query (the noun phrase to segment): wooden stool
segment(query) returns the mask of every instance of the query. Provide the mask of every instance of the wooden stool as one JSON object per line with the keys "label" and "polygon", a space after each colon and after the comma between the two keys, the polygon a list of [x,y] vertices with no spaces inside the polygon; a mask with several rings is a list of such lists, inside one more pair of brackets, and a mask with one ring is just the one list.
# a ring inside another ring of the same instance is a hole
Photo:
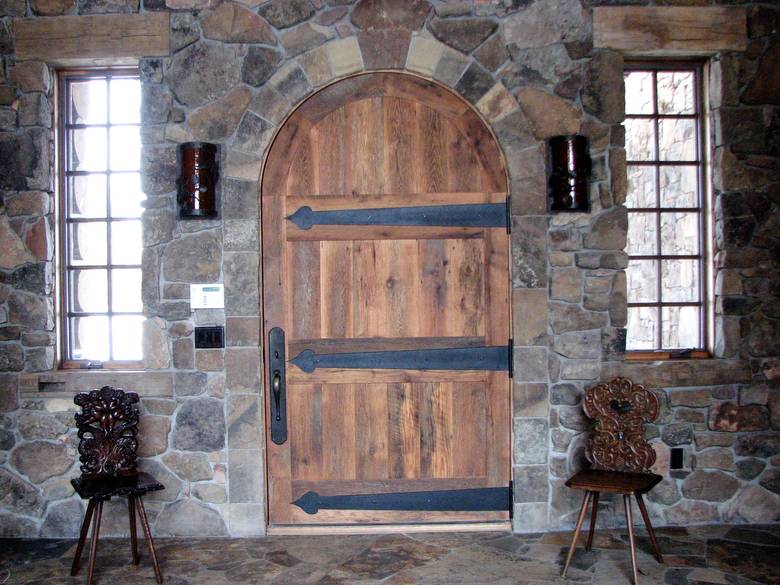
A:
{"label": "wooden stool", "polygon": [[647,529],[658,562],[664,563],[642,495],[649,491],[662,480],[662,476],[648,472],[656,458],[655,450],[644,440],[644,424],[656,420],[659,410],[658,398],[642,386],[634,384],[626,378],[617,378],[608,384],[600,384],[587,390],[583,402],[583,408],[587,416],[596,420],[596,426],[587,444],[586,456],[593,463],[594,468],[582,470],[568,480],[565,486],[585,491],[572,540],[562,573],[565,577],[574,553],[579,535],[588,507],[592,503],[590,528],[585,550],[591,550],[597,515],[600,492],[617,493],[623,495],[631,555],[633,584],[638,582],[631,496],[635,497]]}
{"label": "wooden stool", "polygon": [[90,523],[92,527],[88,579],[88,585],[92,585],[104,502],[114,497],[128,497],[128,502],[132,558],[134,564],[139,564],[136,530],[136,508],[139,515],[149,551],[157,582],[162,584],[162,577],[156,556],[152,537],[142,498],[147,492],[165,489],[163,485],[147,473],[137,472],[136,466],[137,456],[138,411],[133,405],[139,401],[138,395],[105,385],[102,389],[77,394],[73,401],[83,409],[75,415],[78,432],[82,477],[70,481],[81,498],[89,501],[80,532],[80,536],[71,570],[71,575],[77,574]]}

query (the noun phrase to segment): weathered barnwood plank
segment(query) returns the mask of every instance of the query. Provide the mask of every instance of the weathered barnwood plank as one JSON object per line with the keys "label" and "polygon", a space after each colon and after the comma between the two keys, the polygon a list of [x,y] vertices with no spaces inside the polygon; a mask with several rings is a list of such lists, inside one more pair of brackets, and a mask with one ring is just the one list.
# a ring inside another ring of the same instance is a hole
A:
{"label": "weathered barnwood plank", "polygon": [[165,12],[150,12],[141,14],[123,14],[80,16],[67,16],[40,18],[19,18],[13,20],[13,32],[17,60],[39,59],[54,65],[71,66],[97,64],[132,64],[140,57],[163,56],[170,54],[169,29],[169,14]]}
{"label": "weathered barnwood plank", "polygon": [[615,49],[629,54],[654,56],[675,55],[707,55],[726,50],[745,50],[747,38],[745,9],[738,7],[597,7],[593,9],[594,31],[594,47]]}

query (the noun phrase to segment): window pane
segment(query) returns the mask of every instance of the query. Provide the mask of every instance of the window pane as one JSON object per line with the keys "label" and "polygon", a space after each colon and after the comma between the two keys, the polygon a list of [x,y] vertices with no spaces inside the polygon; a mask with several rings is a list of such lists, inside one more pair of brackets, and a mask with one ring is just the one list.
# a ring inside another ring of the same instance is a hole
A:
{"label": "window pane", "polygon": [[102,222],[90,222],[88,223],[77,223],[71,224],[70,235],[71,259],[71,263],[75,265],[102,265],[106,264],[107,258],[107,242],[106,223]]}
{"label": "window pane", "polygon": [[106,312],[108,308],[108,297],[107,270],[76,270],[71,272],[71,310],[78,312],[86,312],[91,313]]}
{"label": "window pane", "polygon": [[692,164],[687,166],[664,166],[660,168],[661,198],[661,207],[696,207],[699,205],[697,192],[698,186],[698,168]]}
{"label": "window pane", "polygon": [[628,180],[628,190],[626,203],[627,207],[642,208],[656,207],[656,187],[655,183],[656,177],[655,168],[650,166],[633,166],[629,165],[627,168]]}
{"label": "window pane", "polygon": [[140,139],[140,132],[138,126],[129,126],[127,127],[111,127],[110,132],[110,169],[115,171],[126,170],[138,170],[140,167],[140,152],[141,148]]}
{"label": "window pane", "polygon": [[686,348],[697,348],[701,347],[700,334],[700,308],[691,306],[691,307],[662,307],[663,349]]}
{"label": "window pane", "polygon": [[80,317],[71,319],[71,330],[73,349],[72,355],[73,359],[96,360],[100,361],[107,360],[109,356],[109,336],[108,317],[98,316]]}
{"label": "window pane", "polygon": [[658,300],[658,262],[655,260],[630,260],[626,271],[627,281],[627,299],[629,303],[636,302],[654,302]]}
{"label": "window pane", "polygon": [[658,309],[655,307],[628,307],[627,332],[627,350],[652,350],[657,349],[657,339]]}
{"label": "window pane", "polygon": [[141,189],[140,174],[136,173],[120,173],[111,175],[110,183],[111,197],[111,213],[112,217],[140,217],[143,211],[141,203],[145,198],[145,196]]}
{"label": "window pane", "polygon": [[658,106],[660,114],[691,114],[695,113],[694,87],[694,74],[690,71],[669,71],[665,72],[659,72],[657,76]]}
{"label": "window pane", "polygon": [[696,124],[694,120],[686,119],[663,119],[659,121],[659,134],[660,160],[669,161],[689,161],[696,160],[697,153],[696,148]]}
{"label": "window pane", "polygon": [[112,280],[112,310],[118,312],[142,312],[141,282],[142,278],[140,269],[116,269],[111,272]]}
{"label": "window pane", "polygon": [[626,114],[652,114],[654,110],[653,107],[653,76],[652,72],[638,71],[625,74],[625,86]]}
{"label": "window pane", "polygon": [[79,218],[93,218],[106,216],[106,175],[102,174],[96,174],[92,175],[77,176],[69,178],[70,184],[69,195],[70,193],[70,207],[69,211],[70,217]]}
{"label": "window pane", "polygon": [[106,169],[106,128],[87,128],[72,131],[71,136],[70,170],[85,171],[102,171]]}
{"label": "window pane", "polygon": [[628,161],[646,161],[655,159],[655,128],[653,120],[637,119],[628,119],[625,121],[626,135],[626,153]]}
{"label": "window pane", "polygon": [[112,342],[113,359],[118,360],[138,360],[142,359],[142,324],[145,317],[140,316],[117,316],[112,318],[112,325],[113,329]]}
{"label": "window pane", "polygon": [[110,82],[111,111],[110,116],[112,124],[127,123],[140,123],[141,89],[140,83],[138,79],[115,79]]}
{"label": "window pane", "polygon": [[107,90],[106,80],[92,80],[70,84],[71,106],[70,122],[76,124],[106,124]]}
{"label": "window pane", "polygon": [[657,254],[657,232],[656,213],[643,213],[629,213],[628,220],[628,229],[627,252],[630,255],[653,255]]}
{"label": "window pane", "polygon": [[699,288],[700,284],[699,265],[698,260],[662,260],[662,302],[700,302]]}
{"label": "window pane", "polygon": [[695,255],[699,253],[699,214],[695,212],[661,212],[662,255]]}
{"label": "window pane", "polygon": [[118,222],[112,222],[111,234],[112,242],[112,250],[111,255],[112,263],[117,264],[140,264],[142,251],[141,230],[141,221],[120,221]]}

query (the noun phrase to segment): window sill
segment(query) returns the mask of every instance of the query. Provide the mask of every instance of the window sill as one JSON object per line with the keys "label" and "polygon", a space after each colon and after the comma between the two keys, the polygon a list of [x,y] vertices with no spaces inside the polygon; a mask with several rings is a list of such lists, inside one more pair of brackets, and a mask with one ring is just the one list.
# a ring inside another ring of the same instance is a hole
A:
{"label": "window sill", "polygon": [[623,361],[603,362],[601,379],[610,380],[616,377],[627,377],[636,383],[655,388],[698,386],[710,386],[751,383],[752,374],[748,360],[720,358],[652,359],[629,359],[627,355]]}
{"label": "window sill", "polygon": [[143,397],[173,397],[173,373],[169,371],[145,370],[93,370],[76,368],[78,369],[62,369],[46,372],[21,374],[19,388],[21,396],[28,398],[72,398],[74,394],[110,385],[134,392]]}
{"label": "window sill", "polygon": [[626,352],[624,360],[628,361],[683,361],[709,359],[718,359],[713,357],[711,353],[705,350],[695,350],[684,356],[676,355],[671,351],[632,351]]}

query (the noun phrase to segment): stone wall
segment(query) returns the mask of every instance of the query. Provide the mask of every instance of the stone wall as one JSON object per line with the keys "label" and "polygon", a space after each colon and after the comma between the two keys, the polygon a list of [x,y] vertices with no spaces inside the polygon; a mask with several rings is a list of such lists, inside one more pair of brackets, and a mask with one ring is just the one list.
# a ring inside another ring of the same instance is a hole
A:
{"label": "stone wall", "polygon": [[[142,393],[142,466],[162,479],[168,489],[149,497],[148,509],[157,534],[254,535],[265,531],[260,355],[258,193],[263,156],[276,129],[295,105],[318,88],[345,75],[376,69],[403,69],[449,86],[473,103],[492,127],[508,162],[512,193],[512,271],[515,354],[514,433],[515,530],[532,531],[570,526],[580,498],[562,484],[582,463],[587,422],[579,406],[582,390],[596,380],[623,373],[659,391],[665,409],[651,432],[665,481],[652,495],[651,512],[660,524],[777,519],[780,436],[778,269],[778,94],[778,10],[757,5],[749,8],[750,47],[743,53],[721,53],[711,59],[710,92],[714,154],[716,303],[715,360],[625,363],[626,182],[623,120],[622,55],[592,45],[591,2],[568,0],[445,2],[418,0],[277,0],[243,3],[213,0],[87,0],[0,0],[0,188],[3,196],[0,237],[0,535],[74,536],[83,508],[67,483],[77,473],[72,393],[109,382]],[[148,197],[144,217],[144,372],[60,372],[54,368],[52,74],[45,62],[14,60],[12,17],[135,12],[167,10],[171,18],[171,56],[140,60],[143,89],[143,187]],[[221,211],[218,221],[177,221],[174,206],[176,144],[193,139],[222,143]],[[577,132],[590,137],[593,166],[591,214],[547,214],[544,143],[549,136]],[[226,309],[190,312],[188,283],[224,282]],[[194,350],[193,326],[225,324],[225,350]],[[668,471],[670,446],[684,448],[684,470]],[[124,514],[105,514],[109,535],[125,532]],[[621,517],[604,498],[604,523],[619,523]]]}

